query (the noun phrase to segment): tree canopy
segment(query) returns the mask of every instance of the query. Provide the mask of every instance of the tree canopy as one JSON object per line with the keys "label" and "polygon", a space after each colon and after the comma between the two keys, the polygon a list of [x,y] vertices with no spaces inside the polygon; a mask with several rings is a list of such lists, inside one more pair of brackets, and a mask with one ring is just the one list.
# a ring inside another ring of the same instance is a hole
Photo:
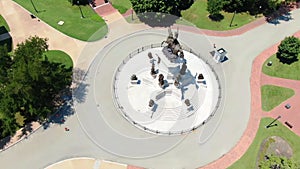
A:
{"label": "tree canopy", "polygon": [[213,20],[217,20],[216,19],[220,13],[222,11],[223,7],[224,4],[222,0],[208,0],[207,3],[207,11],[208,11],[210,15],[210,19],[211,17]]}
{"label": "tree canopy", "polygon": [[210,16],[216,15],[221,11],[223,10],[227,12],[235,12],[239,13],[244,12],[248,12],[252,15],[256,15],[260,13],[264,14],[265,16],[269,16],[277,10],[279,9],[282,4],[285,4],[290,3],[297,0],[284,0],[286,1],[278,0],[208,0],[207,3],[207,10],[210,14]]}
{"label": "tree canopy", "polygon": [[136,13],[154,12],[158,12],[170,14],[178,16],[180,16],[180,11],[183,10],[187,9],[193,4],[194,0],[130,0],[133,8]]}
{"label": "tree canopy", "polygon": [[49,62],[47,56],[43,55],[48,49],[47,39],[40,38],[35,36],[36,37],[32,37],[17,45],[17,47],[10,56],[5,49],[0,49],[0,96],[0,122],[1,126],[0,131],[3,137],[4,136],[14,133],[17,127],[21,127],[19,122],[17,123],[16,117],[24,117],[27,121],[34,120],[41,120],[48,116],[58,105],[55,101],[56,101],[59,96],[60,91],[67,88],[71,84],[72,69],[67,69],[60,63],[55,63]]}
{"label": "tree canopy", "polygon": [[274,155],[268,155],[266,160],[261,161],[259,165],[259,168],[262,169],[294,169],[298,168],[297,162],[296,164],[292,159],[285,158],[287,157],[282,157]]}
{"label": "tree canopy", "polygon": [[285,39],[281,41],[280,45],[278,47],[277,58],[280,59],[281,62],[290,64],[298,59],[298,56],[300,52],[300,40],[297,38],[293,36],[289,36],[291,37],[286,37]]}

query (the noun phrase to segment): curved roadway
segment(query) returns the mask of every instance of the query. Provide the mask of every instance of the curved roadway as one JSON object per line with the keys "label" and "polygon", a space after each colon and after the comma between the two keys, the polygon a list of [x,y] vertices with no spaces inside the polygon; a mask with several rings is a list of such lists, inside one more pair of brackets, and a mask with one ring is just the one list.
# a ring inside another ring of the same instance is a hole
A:
{"label": "curved roadway", "polygon": [[[250,86],[249,82],[252,62],[257,55],[266,48],[280,41],[286,36],[291,35],[300,29],[299,21],[300,17],[299,9],[292,13],[293,20],[276,25],[265,24],[239,36],[225,37],[206,37],[202,35],[181,31],[179,37],[183,42],[188,44],[192,49],[204,51],[204,56],[211,50],[212,46],[207,40],[228,51],[228,60],[217,67],[218,72],[224,72],[224,77],[222,87],[225,93],[223,106],[213,119],[203,127],[188,135],[171,137],[157,136],[142,132],[129,124],[121,115],[112,113],[115,111],[112,104],[109,100],[111,96],[111,90],[107,87],[93,86],[94,78],[101,74],[96,80],[101,80],[102,77],[111,76],[113,69],[126,54],[145,44],[161,42],[166,37],[167,29],[149,29],[123,37],[111,43],[110,35],[117,36],[112,33],[101,42],[91,43],[86,46],[78,60],[78,66],[91,63],[87,76],[84,82],[86,86],[82,91],[86,94],[83,100],[75,105],[77,111],[76,115],[69,117],[63,126],[53,124],[46,130],[40,129],[27,139],[0,154],[0,163],[3,168],[43,168],[53,163],[70,157],[81,156],[93,157],[141,166],[148,168],[193,168],[202,166],[211,162],[225,154],[234,147],[242,135],[247,125],[250,113]],[[108,50],[114,57],[106,61]],[[66,132],[62,129],[66,125],[70,128],[70,132]],[[112,48],[117,42],[123,48]],[[140,34],[144,36],[155,35],[145,38],[139,38]],[[116,27],[124,21],[116,21]],[[103,81],[103,85],[109,85],[109,82]],[[104,49],[100,44],[108,44]],[[125,36],[127,30],[121,30]],[[100,68],[96,66],[104,61]],[[124,136],[118,141],[119,136]],[[93,92],[97,87],[97,93]],[[127,31],[132,32],[133,28]]]}

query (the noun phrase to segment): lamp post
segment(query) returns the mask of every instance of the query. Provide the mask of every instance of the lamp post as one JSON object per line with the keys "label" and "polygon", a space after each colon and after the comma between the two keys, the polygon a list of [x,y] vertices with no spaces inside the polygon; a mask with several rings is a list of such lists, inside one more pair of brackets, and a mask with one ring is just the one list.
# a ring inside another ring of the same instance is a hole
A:
{"label": "lamp post", "polygon": [[39,12],[36,8],[32,0],[30,0],[31,3],[36,13],[40,13]]}
{"label": "lamp post", "polygon": [[274,119],[271,123],[264,127],[268,128],[272,126],[272,124],[280,118],[281,118],[280,114],[276,119]]}
{"label": "lamp post", "polygon": [[79,8],[81,14],[81,18],[84,18],[84,16],[81,8],[80,5],[79,1],[77,1],[77,4]]}
{"label": "lamp post", "polygon": [[235,10],[232,18],[229,26],[231,27],[232,25],[232,23],[236,14],[236,10]]}

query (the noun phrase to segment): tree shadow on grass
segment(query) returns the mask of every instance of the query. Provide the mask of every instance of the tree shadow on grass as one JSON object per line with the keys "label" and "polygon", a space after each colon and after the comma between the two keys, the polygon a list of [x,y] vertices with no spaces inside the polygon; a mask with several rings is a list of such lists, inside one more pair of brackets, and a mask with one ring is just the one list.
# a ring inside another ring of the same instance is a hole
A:
{"label": "tree shadow on grass", "polygon": [[138,19],[142,22],[152,27],[169,27],[176,23],[176,20],[180,18],[179,17],[174,15],[162,13],[154,12],[147,12],[143,13],[137,14]]}
{"label": "tree shadow on grass", "polygon": [[281,63],[291,65],[293,63],[298,61],[300,59],[296,58],[292,59],[278,58]]}
{"label": "tree shadow on grass", "polygon": [[296,57],[289,59],[281,57],[277,55],[276,54],[277,60],[278,58],[281,63],[290,65],[295,62],[299,61],[300,60]]}
{"label": "tree shadow on grass", "polygon": [[213,21],[219,22],[224,19],[224,16],[221,14],[217,14],[213,15],[209,15],[209,18]]}

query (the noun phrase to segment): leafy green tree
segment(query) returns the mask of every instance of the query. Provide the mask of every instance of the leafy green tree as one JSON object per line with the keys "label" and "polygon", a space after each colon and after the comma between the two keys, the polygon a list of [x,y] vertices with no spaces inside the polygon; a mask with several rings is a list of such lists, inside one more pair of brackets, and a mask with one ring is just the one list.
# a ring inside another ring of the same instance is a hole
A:
{"label": "leafy green tree", "polygon": [[300,40],[297,38],[293,36],[289,36],[291,37],[287,37],[282,41],[278,47],[277,58],[280,59],[281,62],[290,64],[291,63],[295,61],[297,61],[299,53],[300,53]]}
{"label": "leafy green tree", "polygon": [[6,88],[2,89],[1,88],[0,97],[1,97],[0,102],[0,128],[1,136],[4,137],[14,134],[17,128],[17,126],[14,115],[14,110],[16,110],[15,100],[14,100],[13,96],[9,95],[9,92],[6,91]]}
{"label": "leafy green tree", "polygon": [[269,155],[267,159],[260,162],[259,167],[261,169],[297,169],[298,167],[297,163],[295,162],[291,159],[284,157],[282,157],[274,155]]}
{"label": "leafy green tree", "polygon": [[7,83],[8,79],[7,77],[10,66],[11,68],[12,60],[10,56],[9,57],[8,51],[6,47],[7,46],[0,46],[0,86],[5,85],[3,84]]}
{"label": "leafy green tree", "polygon": [[[63,64],[49,62],[47,56],[43,55],[48,49],[47,39],[40,38],[35,36],[36,37],[32,37],[17,45],[17,49],[12,54],[12,59],[3,51],[1,55],[0,59],[6,63],[0,63],[0,68],[6,69],[6,71],[0,72],[0,79],[5,79],[7,83],[2,83],[0,90],[0,123],[2,124],[0,128],[2,135],[12,134],[18,126],[20,126],[24,120],[28,121],[35,120],[41,120],[48,116],[58,105],[56,100],[62,90],[68,88],[71,82],[72,68],[66,69]],[[17,116],[18,121],[15,120]],[[24,119],[20,121],[21,117]]]}
{"label": "leafy green tree", "polygon": [[223,0],[223,10],[227,11],[228,12],[235,12],[233,11],[239,12],[243,12],[247,11],[246,0]]}
{"label": "leafy green tree", "polygon": [[136,13],[154,12],[158,12],[170,14],[178,16],[180,16],[180,11],[183,10],[187,9],[192,5],[194,1],[192,0],[130,0],[133,8]]}
{"label": "leafy green tree", "polygon": [[209,13],[211,18],[213,19],[217,17],[219,15],[220,15],[221,10],[222,12],[223,5],[223,1],[221,0],[208,0],[207,3],[207,10]]}

